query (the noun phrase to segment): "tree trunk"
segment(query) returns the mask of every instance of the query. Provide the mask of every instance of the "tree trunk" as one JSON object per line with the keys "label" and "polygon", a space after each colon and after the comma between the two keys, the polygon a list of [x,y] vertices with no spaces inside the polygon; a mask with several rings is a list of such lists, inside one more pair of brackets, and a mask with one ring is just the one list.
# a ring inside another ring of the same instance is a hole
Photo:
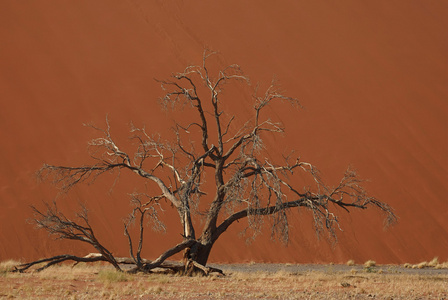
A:
{"label": "tree trunk", "polygon": [[203,245],[201,243],[201,246],[198,251],[197,254],[195,261],[204,266],[206,266],[208,260],[213,244]]}
{"label": "tree trunk", "polygon": [[187,251],[186,251],[185,255],[187,260],[192,260],[204,266],[206,266],[209,257],[213,244],[214,243],[201,244],[203,243],[197,242]]}

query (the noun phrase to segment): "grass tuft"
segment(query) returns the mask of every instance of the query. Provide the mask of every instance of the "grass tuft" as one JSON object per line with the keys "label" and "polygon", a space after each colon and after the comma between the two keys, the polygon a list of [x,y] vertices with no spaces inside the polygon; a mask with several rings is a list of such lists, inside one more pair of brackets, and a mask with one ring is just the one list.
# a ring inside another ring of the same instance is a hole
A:
{"label": "grass tuft", "polygon": [[369,260],[365,262],[364,265],[365,268],[369,268],[374,267],[376,266],[376,262],[372,260]]}
{"label": "grass tuft", "polygon": [[419,269],[429,268],[440,269],[444,269],[448,268],[448,262],[440,263],[438,259],[438,257],[435,257],[429,262],[426,261],[415,264],[406,263],[402,266],[406,268]]}
{"label": "grass tuft", "polygon": [[102,270],[98,272],[98,278],[100,281],[109,282],[107,283],[116,282],[124,282],[129,281],[133,278],[132,277],[131,275],[123,272],[119,272],[115,270]]}
{"label": "grass tuft", "polygon": [[0,262],[0,276],[5,276],[7,273],[13,271],[15,267],[16,266],[20,264],[20,262],[13,260],[8,260]]}
{"label": "grass tuft", "polygon": [[439,269],[448,269],[448,260],[447,262],[441,263],[440,263],[434,268]]}
{"label": "grass tuft", "polygon": [[432,267],[434,268],[438,265],[440,264],[438,260],[438,257],[434,257],[428,264],[428,267]]}
{"label": "grass tuft", "polygon": [[424,261],[425,262],[422,262],[418,264],[417,263],[417,268],[420,269],[422,269],[428,267],[428,262]]}

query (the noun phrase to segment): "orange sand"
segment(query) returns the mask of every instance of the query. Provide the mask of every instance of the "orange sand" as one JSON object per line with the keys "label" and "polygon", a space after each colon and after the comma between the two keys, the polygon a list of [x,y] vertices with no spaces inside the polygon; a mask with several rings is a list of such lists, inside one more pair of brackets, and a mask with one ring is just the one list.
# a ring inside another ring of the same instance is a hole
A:
{"label": "orange sand", "polygon": [[[42,201],[52,200],[58,192],[48,184],[37,184],[33,173],[44,163],[75,165],[88,161],[86,142],[96,134],[81,124],[91,122],[103,126],[106,114],[111,118],[112,132],[125,144],[129,121],[166,135],[172,123],[171,115],[161,113],[156,99],[163,94],[153,78],[166,78],[171,72],[180,71],[188,64],[199,63],[204,46],[221,51],[221,64],[239,63],[254,82],[269,83],[274,73],[288,94],[299,98],[306,109],[295,111],[280,106],[271,112],[281,118],[287,129],[284,139],[267,140],[275,156],[287,149],[297,149],[303,159],[319,166],[327,181],[335,183],[349,164],[354,165],[362,176],[371,180],[368,185],[370,193],[393,206],[400,218],[397,226],[383,232],[381,215],[371,211],[348,215],[341,211],[343,232],[339,233],[339,243],[333,248],[323,240],[317,241],[307,214],[291,214],[293,230],[288,248],[269,241],[269,234],[260,237],[252,244],[246,246],[244,238],[234,239],[242,228],[233,228],[217,243],[210,259],[215,262],[344,262],[351,258],[360,263],[371,258],[380,263],[420,262],[438,256],[440,260],[448,260],[448,88],[448,40],[446,36],[448,3],[441,1],[386,1],[374,2],[291,1],[280,4],[274,1],[84,1],[1,1],[0,6],[0,136],[0,260],[12,258],[29,260],[60,253],[85,254],[93,250],[76,243],[53,241],[25,221],[32,216],[29,204],[42,205]],[[88,201],[99,236],[114,253],[121,256],[128,255],[121,220],[129,209],[127,194],[144,183],[124,174],[112,194],[107,193],[114,179],[106,176],[93,185],[80,187],[58,200],[63,209],[77,208],[77,201]],[[149,232],[144,255],[150,259],[179,241],[179,227],[176,216],[167,215],[170,231],[164,236]],[[227,103],[230,110],[236,108],[240,101]],[[249,106],[240,108],[244,114]]]}

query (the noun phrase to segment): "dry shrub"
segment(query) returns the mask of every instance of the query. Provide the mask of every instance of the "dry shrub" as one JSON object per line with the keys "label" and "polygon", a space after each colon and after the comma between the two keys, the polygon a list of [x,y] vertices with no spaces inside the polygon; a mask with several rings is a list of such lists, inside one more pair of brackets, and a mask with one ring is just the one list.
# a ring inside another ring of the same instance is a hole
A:
{"label": "dry shrub", "polygon": [[416,264],[413,265],[408,263],[404,264],[405,269],[406,268],[419,269],[428,268],[443,269],[448,268],[448,262],[442,263],[439,262],[438,257],[434,257],[430,262],[426,262],[426,261]]}
{"label": "dry shrub", "polygon": [[0,262],[0,275],[2,276],[7,275],[5,274],[11,271],[14,270],[15,266],[19,265],[20,263],[20,262],[13,260],[8,260]]}
{"label": "dry shrub", "polygon": [[353,260],[348,260],[346,264],[348,266],[354,266],[355,265],[355,261]]}
{"label": "dry shrub", "polygon": [[443,263],[438,264],[435,268],[438,269],[448,269],[448,261]]}
{"label": "dry shrub", "polygon": [[376,266],[376,262],[372,260],[369,260],[365,262],[364,265],[365,268],[369,268],[374,267]]}
{"label": "dry shrub", "polygon": [[438,260],[438,257],[434,257],[428,264],[428,267],[432,267],[434,268],[438,265],[440,264]]}
{"label": "dry shrub", "polygon": [[428,262],[424,261],[425,262],[422,262],[418,264],[417,263],[417,268],[420,269],[422,269],[428,267]]}

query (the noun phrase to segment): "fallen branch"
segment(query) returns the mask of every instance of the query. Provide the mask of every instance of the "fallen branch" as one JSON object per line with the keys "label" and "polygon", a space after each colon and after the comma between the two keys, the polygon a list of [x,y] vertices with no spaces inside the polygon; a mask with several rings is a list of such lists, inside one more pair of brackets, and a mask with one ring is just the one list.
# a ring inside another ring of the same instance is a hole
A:
{"label": "fallen branch", "polygon": [[79,257],[72,255],[66,254],[43,259],[23,264],[16,266],[12,272],[18,272],[22,273],[31,267],[38,264],[48,262],[47,264],[35,270],[39,272],[53,265],[69,260],[75,261],[76,263],[83,262],[91,262],[104,261],[108,261],[104,256],[98,253],[98,256],[84,257]]}
{"label": "fallen branch", "polygon": [[[218,273],[225,276],[222,270],[216,268],[204,266],[192,260],[188,260],[185,265],[181,263],[162,261],[164,262],[156,261],[151,261],[146,259],[142,259],[142,263],[152,267],[143,269],[138,267],[133,258],[127,257],[117,257],[115,259],[118,264],[131,265],[136,265],[136,267],[129,270],[126,272],[131,273],[144,272],[149,273],[154,269],[159,268],[164,269],[168,269],[176,273],[188,273],[187,271],[190,266],[193,268],[200,269],[206,276],[212,273]],[[25,263],[17,266],[10,272],[18,272],[23,273],[33,266],[44,263],[48,263],[43,266],[35,270],[37,273],[51,266],[70,260],[76,262],[71,266],[73,267],[82,262],[88,263],[93,262],[103,261],[107,262],[108,261],[101,253],[90,253],[83,257],[66,254],[38,260],[29,263]]]}

